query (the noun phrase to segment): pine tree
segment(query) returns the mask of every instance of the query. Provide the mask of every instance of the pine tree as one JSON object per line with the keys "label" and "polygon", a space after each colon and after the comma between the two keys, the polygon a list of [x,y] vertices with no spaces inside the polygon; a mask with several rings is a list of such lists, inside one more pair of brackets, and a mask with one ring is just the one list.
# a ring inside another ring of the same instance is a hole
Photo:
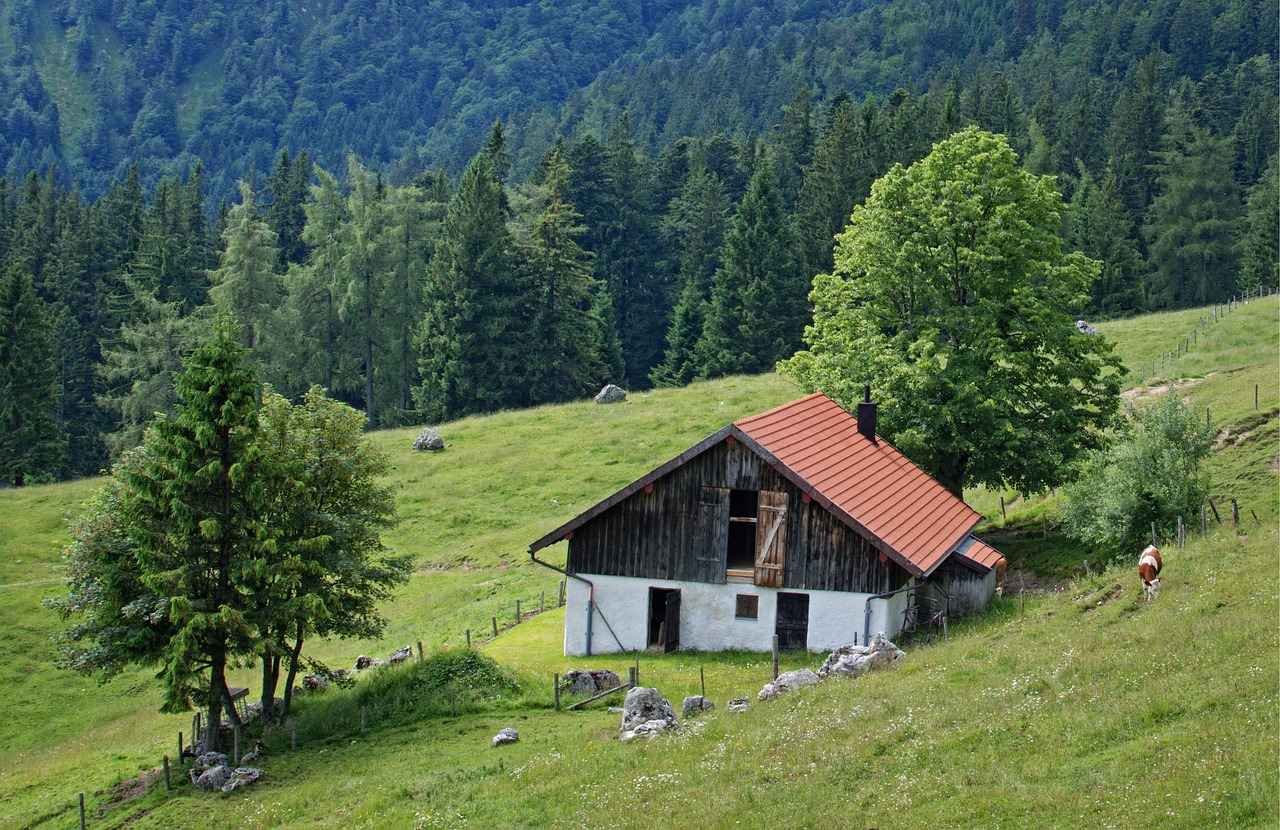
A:
{"label": "pine tree", "polygon": [[1280,288],[1280,251],[1277,244],[1280,239],[1280,156],[1274,155],[1262,175],[1249,191],[1247,201],[1246,225],[1241,242],[1242,262],[1239,284],[1241,289],[1254,290],[1260,287]]}
{"label": "pine tree", "polygon": [[665,244],[679,253],[681,291],[674,310],[663,361],[651,372],[651,381],[658,386],[680,386],[689,383],[697,376],[699,366],[696,350],[702,335],[710,299],[712,282],[720,262],[719,258],[730,211],[730,204],[718,179],[699,168],[691,173],[681,194],[673,203],[663,223],[663,237]]}
{"label": "pine tree", "polygon": [[371,424],[374,420],[375,342],[381,347],[381,336],[374,318],[374,310],[384,289],[385,270],[379,259],[378,239],[383,232],[386,208],[381,177],[372,175],[352,155],[349,159],[347,214],[350,218],[339,230],[338,282],[342,289],[338,310],[340,318],[351,331],[362,352],[359,376],[363,381],[363,400],[366,418]]}
{"label": "pine tree", "polygon": [[753,177],[738,214],[726,234],[721,265],[715,276],[704,332],[698,346],[699,377],[758,372],[770,369],[780,360],[791,355],[800,344],[807,315],[807,285],[796,259],[795,244],[783,213],[770,166],[762,162]]}
{"label": "pine tree", "polygon": [[250,350],[270,348],[268,332],[271,320],[282,301],[283,289],[280,278],[273,272],[278,260],[275,234],[258,215],[256,196],[247,181],[240,184],[241,201],[231,211],[229,224],[223,235],[225,246],[220,258],[220,267],[209,275],[213,288],[208,292],[215,308],[238,323],[244,343]]}
{"label": "pine tree", "polygon": [[814,151],[812,163],[805,172],[804,182],[798,198],[795,219],[795,231],[800,243],[804,270],[811,274],[830,270],[833,263],[832,253],[836,235],[847,225],[854,206],[865,198],[873,177],[866,151],[865,137],[860,129],[860,120],[852,102],[846,100],[837,104],[830,117],[830,123]]}
{"label": "pine tree", "polygon": [[422,384],[413,392],[419,409],[430,419],[438,420],[515,405],[523,398],[523,313],[531,306],[513,261],[512,242],[505,217],[505,195],[486,154],[481,154],[467,168],[445,216],[441,241],[430,266],[424,299],[425,313],[416,338]]}
{"label": "pine tree", "polygon": [[579,232],[576,222],[579,217],[568,199],[568,167],[558,150],[553,150],[547,162],[545,180],[546,204],[523,251],[523,267],[527,272],[533,305],[528,358],[527,404],[573,400],[593,391],[605,380],[605,369],[601,361],[602,320],[595,316],[592,304],[595,282],[591,274],[591,258],[573,239]]}
{"label": "pine tree", "polygon": [[1068,247],[1102,263],[1101,273],[1090,290],[1089,309],[1094,312],[1112,315],[1142,310],[1145,306],[1142,294],[1142,260],[1132,238],[1134,222],[1120,199],[1117,177],[1109,171],[1098,184],[1082,165],[1078,184],[1066,212],[1066,228],[1065,241]]}
{"label": "pine tree", "polygon": [[1240,223],[1241,199],[1233,174],[1234,153],[1230,139],[1218,138],[1202,127],[1192,127],[1184,143],[1164,153],[1158,176],[1160,192],[1153,201],[1144,230],[1153,267],[1149,295],[1154,308],[1182,307],[1223,301],[1232,295],[1238,262],[1235,243]]}
{"label": "pine tree", "polygon": [[66,443],[58,417],[58,378],[47,305],[36,295],[31,278],[20,265],[12,265],[0,281],[0,479],[15,486],[23,486],[29,478],[52,477],[62,459]]}
{"label": "pine tree", "polygon": [[300,152],[296,158],[292,158],[287,148],[281,150],[275,169],[265,181],[266,223],[277,236],[278,256],[278,270],[282,273],[292,264],[300,264],[306,261],[308,248],[303,236],[307,218],[305,206],[308,194],[308,187],[313,175],[312,166],[306,151]]}

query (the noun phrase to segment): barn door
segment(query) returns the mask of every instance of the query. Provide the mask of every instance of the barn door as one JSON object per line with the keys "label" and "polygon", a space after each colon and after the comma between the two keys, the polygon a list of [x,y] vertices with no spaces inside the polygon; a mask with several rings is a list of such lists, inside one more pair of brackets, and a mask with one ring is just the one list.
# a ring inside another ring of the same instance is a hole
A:
{"label": "barn door", "polygon": [[779,592],[777,596],[777,608],[775,632],[779,638],[779,650],[795,650],[807,648],[807,641],[809,610],[809,594]]}
{"label": "barn door", "polygon": [[663,645],[664,652],[671,652],[678,651],[680,647],[680,617],[681,595],[679,590],[674,590],[668,596],[666,601],[665,624],[665,641]]}
{"label": "barn door", "polygon": [[788,497],[786,493],[770,491],[759,491],[754,581],[756,585],[767,587],[782,587],[785,562],[786,536],[786,518]]}
{"label": "barn door", "polygon": [[690,581],[724,583],[728,542],[729,488],[702,486],[695,521],[693,572],[683,574],[680,578]]}

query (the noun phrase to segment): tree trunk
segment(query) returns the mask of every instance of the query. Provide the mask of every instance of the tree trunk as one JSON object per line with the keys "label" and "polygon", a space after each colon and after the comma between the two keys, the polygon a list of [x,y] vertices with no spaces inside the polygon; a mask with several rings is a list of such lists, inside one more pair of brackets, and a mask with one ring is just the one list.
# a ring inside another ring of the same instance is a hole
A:
{"label": "tree trunk", "polygon": [[365,384],[367,428],[371,429],[374,423],[373,398],[373,366],[372,319],[371,274],[366,271],[365,280],[364,315],[365,337],[365,366],[366,380]]}
{"label": "tree trunk", "polygon": [[300,653],[303,645],[304,629],[303,623],[298,622],[295,643],[289,654],[289,666],[284,695],[284,702],[281,713],[281,719],[288,717],[291,712],[292,694],[296,677]]}

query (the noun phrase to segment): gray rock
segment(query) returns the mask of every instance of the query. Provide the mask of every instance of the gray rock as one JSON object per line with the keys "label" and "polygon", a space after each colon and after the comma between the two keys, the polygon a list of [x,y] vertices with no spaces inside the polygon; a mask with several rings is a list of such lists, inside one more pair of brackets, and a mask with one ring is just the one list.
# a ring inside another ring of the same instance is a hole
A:
{"label": "gray rock", "polygon": [[410,659],[413,653],[411,645],[406,645],[389,656],[386,662],[389,664],[396,664]]}
{"label": "gray rock", "polygon": [[441,451],[446,447],[441,436],[433,429],[428,427],[423,429],[419,436],[414,440],[413,447],[414,450],[420,450]]}
{"label": "gray rock", "polygon": [[231,780],[233,771],[230,766],[223,764],[212,767],[197,775],[196,770],[193,768],[190,774],[194,786],[202,791],[211,792],[221,791],[224,785]]}
{"label": "gray rock", "polygon": [[605,404],[621,402],[626,399],[627,392],[616,385],[608,384],[595,396],[595,402],[599,404]]}
{"label": "gray rock", "polygon": [[1099,331],[1084,320],[1077,320],[1076,325],[1077,329],[1080,333],[1088,335],[1097,335]]}
{"label": "gray rock", "polygon": [[835,676],[855,678],[873,669],[890,668],[897,665],[906,655],[880,632],[874,636],[869,646],[846,645],[833,650],[817,673],[820,677]]}
{"label": "gray rock", "polygon": [[566,673],[562,679],[562,690],[572,695],[590,696],[619,686],[621,682],[617,674],[608,670],[574,670]]}
{"label": "gray rock", "polygon": [[372,658],[365,655],[361,655],[356,658],[355,669],[359,671],[374,667],[383,664],[382,659]]}
{"label": "gray rock", "polygon": [[624,703],[621,730],[623,740],[629,740],[639,734],[651,735],[669,729],[678,727],[679,723],[669,701],[661,697],[657,689],[642,687],[634,687],[628,693]]}
{"label": "gray rock", "polygon": [[502,729],[499,733],[492,738],[492,745],[495,746],[517,742],[519,738],[518,730],[508,727]]}
{"label": "gray rock", "polygon": [[727,707],[728,711],[735,712],[746,712],[750,707],[750,700],[746,696],[728,701]]}
{"label": "gray rock", "polygon": [[809,669],[800,669],[781,674],[771,683],[765,685],[757,695],[758,700],[763,701],[773,699],[784,693],[801,687],[814,685],[819,682],[819,677]]}
{"label": "gray rock", "polygon": [[255,768],[245,767],[239,767],[230,771],[230,777],[220,788],[220,792],[230,792],[238,788],[249,785],[259,780],[262,774],[261,770]]}
{"label": "gray rock", "polygon": [[706,699],[701,695],[696,695],[685,698],[683,705],[681,718],[687,719],[691,714],[699,714],[705,711],[713,710],[715,707],[714,703]]}
{"label": "gray rock", "polygon": [[329,678],[322,674],[308,674],[303,677],[302,686],[306,691],[320,691],[328,688],[330,684]]}
{"label": "gray rock", "polygon": [[226,754],[218,752],[207,752],[198,754],[194,760],[191,772],[193,782],[201,775],[208,770],[218,766],[224,766],[228,764],[230,760]]}

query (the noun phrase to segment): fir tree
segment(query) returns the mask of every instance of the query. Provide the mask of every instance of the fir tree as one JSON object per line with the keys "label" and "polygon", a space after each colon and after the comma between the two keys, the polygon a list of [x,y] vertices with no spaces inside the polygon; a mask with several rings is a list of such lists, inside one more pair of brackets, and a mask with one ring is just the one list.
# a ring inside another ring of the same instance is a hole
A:
{"label": "fir tree", "polygon": [[45,303],[36,295],[31,278],[19,265],[9,267],[0,283],[0,480],[22,487],[29,478],[48,478],[56,471],[65,450],[65,440],[58,417],[58,379],[48,313]]}

